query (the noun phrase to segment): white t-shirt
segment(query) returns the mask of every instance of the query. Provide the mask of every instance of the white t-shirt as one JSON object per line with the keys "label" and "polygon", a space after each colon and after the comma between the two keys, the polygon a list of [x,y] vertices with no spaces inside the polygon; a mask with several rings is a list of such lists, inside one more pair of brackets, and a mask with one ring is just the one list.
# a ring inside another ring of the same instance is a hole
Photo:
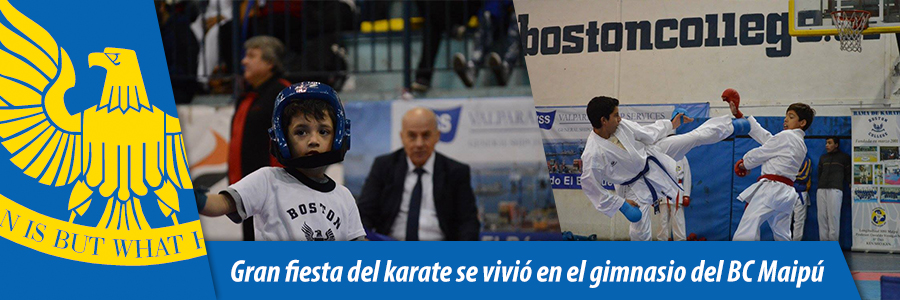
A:
{"label": "white t-shirt", "polygon": [[336,184],[330,178],[324,183],[316,182],[294,171],[296,177],[283,168],[273,167],[265,167],[251,173],[222,192],[231,195],[237,207],[237,214],[229,214],[233,221],[239,222],[253,216],[256,240],[267,241],[310,241],[329,240],[344,241],[353,240],[365,236],[356,202],[347,188]]}

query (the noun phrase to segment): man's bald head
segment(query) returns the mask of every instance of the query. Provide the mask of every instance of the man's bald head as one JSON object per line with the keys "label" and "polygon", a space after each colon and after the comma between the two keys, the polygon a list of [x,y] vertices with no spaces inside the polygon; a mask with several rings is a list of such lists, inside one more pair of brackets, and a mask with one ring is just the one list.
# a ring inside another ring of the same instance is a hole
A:
{"label": "man's bald head", "polygon": [[426,126],[431,125],[435,131],[437,128],[437,119],[435,113],[430,109],[422,107],[416,107],[411,109],[405,113],[402,119],[402,127],[419,125]]}
{"label": "man's bald head", "polygon": [[437,118],[433,111],[427,108],[421,107],[416,107],[406,112],[402,119],[402,125],[400,134],[403,145],[407,155],[416,167],[421,167],[432,156],[435,146],[439,140],[440,135],[437,125]]}

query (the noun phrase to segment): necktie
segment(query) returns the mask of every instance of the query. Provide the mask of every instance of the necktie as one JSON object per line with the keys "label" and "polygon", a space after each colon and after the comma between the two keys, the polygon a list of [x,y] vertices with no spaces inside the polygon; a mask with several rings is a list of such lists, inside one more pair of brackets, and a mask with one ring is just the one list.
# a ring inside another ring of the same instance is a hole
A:
{"label": "necktie", "polygon": [[419,227],[419,219],[422,197],[422,176],[425,172],[425,170],[421,168],[417,168],[413,171],[417,176],[416,184],[414,186],[410,200],[407,223],[406,240],[409,241],[418,241],[419,239],[418,235]]}

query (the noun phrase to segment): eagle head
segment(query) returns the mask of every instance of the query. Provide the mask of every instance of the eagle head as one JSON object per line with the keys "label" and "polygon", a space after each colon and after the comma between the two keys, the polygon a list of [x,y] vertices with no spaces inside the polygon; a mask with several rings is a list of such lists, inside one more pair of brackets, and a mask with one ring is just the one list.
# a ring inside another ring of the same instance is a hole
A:
{"label": "eagle head", "polygon": [[109,111],[120,109],[123,113],[130,109],[134,109],[139,112],[142,107],[148,109],[152,110],[149,102],[135,51],[127,49],[115,48],[105,48],[103,52],[91,53],[88,57],[89,67],[99,66],[107,70],[107,74],[104,85],[103,92],[98,109],[106,107]]}

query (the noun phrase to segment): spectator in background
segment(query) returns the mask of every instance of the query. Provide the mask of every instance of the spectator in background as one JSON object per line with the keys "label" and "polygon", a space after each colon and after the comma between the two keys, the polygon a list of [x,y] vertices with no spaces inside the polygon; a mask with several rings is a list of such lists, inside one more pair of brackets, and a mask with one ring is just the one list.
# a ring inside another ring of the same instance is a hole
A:
{"label": "spectator in background", "polygon": [[[247,90],[237,102],[231,125],[231,137],[228,156],[228,172],[229,184],[233,184],[254,171],[262,167],[277,165],[277,160],[270,154],[268,130],[271,126],[271,122],[275,99],[279,92],[291,83],[281,77],[283,69],[281,57],[284,51],[284,46],[278,39],[268,36],[257,36],[246,41],[244,45],[245,55],[241,62],[244,68],[243,77],[247,86]],[[245,240],[253,240],[254,235],[253,222],[243,222]]]}
{"label": "spectator in background", "polygon": [[282,59],[286,78],[291,81],[318,81],[329,85],[339,92],[343,84],[349,64],[345,49],[341,43],[340,34],[342,30],[352,29],[356,8],[354,2],[345,0],[319,1],[252,0],[239,2],[239,18],[232,22],[225,22],[219,32],[219,43],[221,47],[221,61],[224,72],[231,69],[233,55],[231,46],[233,37],[233,26],[238,26],[238,38],[247,39],[255,36],[266,35],[278,38],[284,45],[284,55]]}
{"label": "spectator in background", "polygon": [[473,15],[480,6],[480,3],[475,1],[467,1],[468,3],[453,1],[416,1],[420,14],[425,19],[425,27],[423,32],[422,49],[418,66],[416,70],[415,80],[412,84],[411,89],[418,92],[426,92],[430,87],[434,69],[434,65],[441,41],[442,34],[467,23],[469,17]]}
{"label": "spectator in background", "polygon": [[843,196],[843,188],[851,179],[851,160],[850,156],[839,149],[839,138],[831,137],[826,140],[826,151],[828,152],[821,156],[818,166],[818,181],[817,200],[820,241],[839,241],[841,208]]}
{"label": "spectator in background", "polygon": [[197,40],[191,32],[189,27],[192,13],[197,13],[193,2],[183,2],[173,6],[167,5],[165,1],[155,1],[157,15],[160,32],[172,86],[173,93],[176,105],[190,103],[198,89],[196,74],[199,45]]}
{"label": "spectator in background", "polygon": [[[231,4],[236,6],[239,14],[233,20],[223,23],[218,36],[220,47],[220,61],[224,66],[223,70],[229,73],[233,67],[233,57],[242,55],[239,53],[233,53],[234,32],[236,29],[238,41],[244,41],[256,36],[271,36],[279,39],[285,52],[295,48],[302,49],[302,45],[295,40],[301,38],[302,8],[304,1],[283,1],[245,0]],[[285,32],[291,32],[291,40],[285,40]],[[283,66],[284,57],[280,57]]]}
{"label": "spectator in background", "polygon": [[220,47],[231,47],[231,45],[220,45],[218,37],[223,24],[231,21],[233,12],[232,4],[232,0],[211,0],[207,3],[201,2],[206,4],[205,8],[202,8],[203,13],[198,16],[190,27],[194,34],[197,40],[201,42],[200,47],[200,55],[197,68],[198,82],[204,85],[208,84],[209,78],[218,68],[222,68],[219,58]]}
{"label": "spectator in background", "polygon": [[365,228],[398,240],[478,240],[480,226],[469,166],[435,152],[434,148],[440,137],[435,114],[430,109],[418,107],[407,111],[402,118],[401,138],[404,148],[376,158],[366,179],[358,204],[361,219]]}
{"label": "spectator in background", "polygon": [[[519,35],[512,0],[486,0],[482,9],[478,11],[479,23],[479,28],[474,40],[474,49],[468,61],[462,53],[456,53],[453,58],[453,68],[467,87],[472,87],[477,77],[479,69],[483,66],[485,55],[490,50],[488,63],[496,78],[498,85],[503,86],[507,85],[511,69],[510,66],[514,64],[519,57],[520,47]],[[499,46],[503,48],[503,55],[491,50]],[[499,45],[495,45],[495,41],[504,41]]]}

